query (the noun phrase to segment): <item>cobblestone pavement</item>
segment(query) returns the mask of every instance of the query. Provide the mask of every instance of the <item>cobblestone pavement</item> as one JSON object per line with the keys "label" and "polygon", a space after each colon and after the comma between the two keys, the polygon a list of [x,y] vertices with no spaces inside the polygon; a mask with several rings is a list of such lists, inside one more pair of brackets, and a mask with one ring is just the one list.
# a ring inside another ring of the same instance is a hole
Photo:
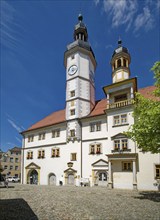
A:
{"label": "cobblestone pavement", "polygon": [[64,186],[40,186],[32,185],[10,184],[9,189],[0,187],[0,208],[1,212],[0,217],[1,220],[8,220],[12,219],[21,220],[82,220],[133,220],[160,220],[160,193],[156,192],[142,192],[126,190],[110,190],[104,187],[86,187]]}

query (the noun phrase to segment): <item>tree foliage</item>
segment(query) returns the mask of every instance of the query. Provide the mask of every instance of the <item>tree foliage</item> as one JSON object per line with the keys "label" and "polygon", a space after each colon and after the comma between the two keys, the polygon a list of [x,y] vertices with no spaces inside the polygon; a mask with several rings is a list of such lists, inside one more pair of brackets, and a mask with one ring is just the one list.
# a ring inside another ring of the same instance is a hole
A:
{"label": "tree foliage", "polygon": [[[149,151],[152,153],[160,153],[160,101],[156,100],[147,99],[143,97],[140,93],[136,93],[135,106],[133,114],[135,121],[135,122],[129,129],[127,133],[128,137],[137,142],[138,148],[142,149],[144,151]],[[151,70],[154,71],[154,77],[156,80],[155,84],[156,88],[154,92],[154,96],[160,97],[160,62],[156,62],[154,66],[153,66]]]}

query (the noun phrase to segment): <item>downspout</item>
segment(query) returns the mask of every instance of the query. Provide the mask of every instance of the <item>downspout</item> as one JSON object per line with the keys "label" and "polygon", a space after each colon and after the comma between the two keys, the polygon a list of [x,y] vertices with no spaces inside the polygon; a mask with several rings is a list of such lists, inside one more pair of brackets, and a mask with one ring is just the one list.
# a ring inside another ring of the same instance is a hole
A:
{"label": "downspout", "polygon": [[21,168],[21,184],[24,184],[24,153],[25,143],[24,134],[23,136],[22,149],[22,154],[21,161],[22,159],[21,163],[22,167]]}
{"label": "downspout", "polygon": [[81,147],[80,145],[81,149],[80,148],[81,151],[80,156],[81,154],[80,165],[80,177],[83,178],[83,170],[82,172],[83,168],[83,165],[82,167],[83,160],[82,156],[83,152],[82,145],[82,124],[80,120],[79,119],[79,123],[81,130],[81,137],[80,142],[81,140]]}

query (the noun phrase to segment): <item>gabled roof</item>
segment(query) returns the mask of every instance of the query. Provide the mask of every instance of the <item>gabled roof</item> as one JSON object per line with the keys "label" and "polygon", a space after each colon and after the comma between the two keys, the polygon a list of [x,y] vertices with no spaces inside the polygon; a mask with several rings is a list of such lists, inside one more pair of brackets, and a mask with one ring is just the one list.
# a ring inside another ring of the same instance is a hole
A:
{"label": "gabled roof", "polygon": [[[66,122],[65,115],[65,109],[58,111],[52,113],[43,119],[34,124],[30,127],[29,126],[28,130],[22,132],[22,134],[25,132],[41,128],[45,127],[50,126],[61,123]],[[106,108],[107,103],[107,99],[101,99],[103,100],[96,101],[95,106],[89,115],[84,117],[85,118],[93,117],[96,116],[105,114],[105,112],[104,112]],[[150,86],[148,87],[142,88],[137,91],[142,94],[145,98],[147,98],[155,100],[159,100],[159,98],[156,98],[153,94],[154,89],[155,91],[155,86]]]}
{"label": "gabled roof", "polygon": [[9,151],[14,152],[21,152],[22,149],[18,147],[13,147],[15,148],[9,149]]}
{"label": "gabled roof", "polygon": [[29,127],[27,131],[32,130],[39,128],[48,126],[56,124],[63,122],[65,122],[65,109],[58,111],[52,113],[43,119],[38,122],[34,124],[30,127]]}
{"label": "gabled roof", "polygon": [[127,136],[126,135],[122,133],[119,133],[111,137],[111,140],[122,138],[126,138]]}

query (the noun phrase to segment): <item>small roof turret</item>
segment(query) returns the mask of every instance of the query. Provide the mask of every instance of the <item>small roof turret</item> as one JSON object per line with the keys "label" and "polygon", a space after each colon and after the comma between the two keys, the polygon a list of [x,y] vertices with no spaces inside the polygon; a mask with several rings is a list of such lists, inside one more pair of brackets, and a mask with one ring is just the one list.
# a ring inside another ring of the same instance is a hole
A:
{"label": "small roof turret", "polygon": [[82,14],[79,14],[78,18],[78,22],[79,21],[77,25],[75,25],[74,34],[74,40],[75,40],[79,39],[84,41],[87,42],[88,38],[88,36],[87,29],[85,25],[82,21],[83,21],[83,17]]}
{"label": "small roof turret", "polygon": [[118,54],[122,52],[126,53],[130,56],[129,52],[127,48],[122,46],[122,41],[119,37],[118,43],[118,47],[115,49],[112,56],[113,59],[114,55]]}

